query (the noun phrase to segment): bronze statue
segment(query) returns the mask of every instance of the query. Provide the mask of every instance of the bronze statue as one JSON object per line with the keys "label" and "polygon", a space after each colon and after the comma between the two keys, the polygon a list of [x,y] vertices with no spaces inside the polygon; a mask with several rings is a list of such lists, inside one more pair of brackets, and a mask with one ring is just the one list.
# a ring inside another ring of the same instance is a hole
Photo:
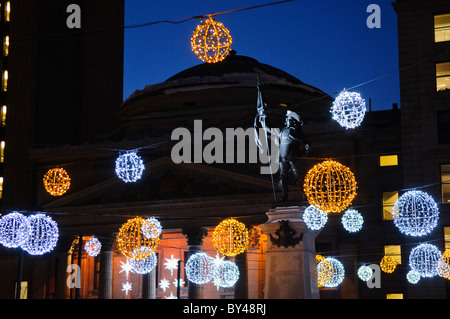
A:
{"label": "bronze statue", "polygon": [[[301,174],[300,157],[304,156],[310,151],[310,142],[302,130],[303,122],[299,114],[293,111],[287,110],[284,126],[279,132],[277,137],[279,142],[279,169],[280,173],[279,184],[282,190],[281,201],[287,201],[288,197],[289,183],[290,177],[293,178],[297,185],[301,190]],[[266,134],[266,138],[270,139],[270,135],[275,131],[268,126],[267,116],[265,111],[268,106],[263,100],[258,79],[258,84],[257,113],[254,124],[255,130],[262,128]],[[257,141],[258,146],[261,146],[261,142]]]}

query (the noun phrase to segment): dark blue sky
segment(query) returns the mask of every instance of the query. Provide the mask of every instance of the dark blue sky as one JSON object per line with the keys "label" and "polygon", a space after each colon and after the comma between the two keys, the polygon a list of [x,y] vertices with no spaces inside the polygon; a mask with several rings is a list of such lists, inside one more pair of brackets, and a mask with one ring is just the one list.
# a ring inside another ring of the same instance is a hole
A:
{"label": "dark blue sky", "polygon": [[[397,18],[390,0],[326,0],[316,1],[296,0],[291,2],[244,11],[219,15],[216,20],[221,21],[228,29],[233,39],[232,49],[236,50],[238,54],[252,57],[263,63],[282,69],[308,84],[315,86],[329,94],[367,82],[353,90],[360,92],[367,101],[371,97],[373,110],[390,109],[393,103],[400,103],[399,92],[397,32]],[[169,24],[165,23],[125,30],[124,100],[137,89],[143,89],[146,85],[158,83],[183,70],[203,62],[191,51],[190,38],[199,20],[194,19],[180,24]],[[125,24],[130,25],[155,21],[179,19],[249,7],[272,2],[259,0],[192,0],[188,1],[174,0],[155,1],[143,0],[125,0]],[[367,6],[373,3],[381,7],[381,29],[369,29],[366,24],[367,17],[371,14],[366,12]]]}

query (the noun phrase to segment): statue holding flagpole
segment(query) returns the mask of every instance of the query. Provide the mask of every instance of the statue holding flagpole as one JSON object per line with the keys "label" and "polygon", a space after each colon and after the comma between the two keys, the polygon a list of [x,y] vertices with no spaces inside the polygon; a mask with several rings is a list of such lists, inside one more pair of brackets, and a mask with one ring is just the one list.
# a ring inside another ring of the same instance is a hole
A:
{"label": "statue holding flagpole", "polygon": [[[257,89],[258,93],[257,100],[257,114],[254,121],[254,127],[257,132],[261,127],[265,133],[265,145],[269,145],[268,141],[272,138],[276,138],[278,142],[279,162],[279,185],[282,190],[281,201],[288,201],[289,183],[292,178],[301,190],[301,171],[300,158],[306,155],[310,149],[310,142],[302,130],[303,122],[299,114],[287,109],[284,127],[280,130],[273,130],[268,124],[266,112],[268,105],[264,102],[258,76]],[[255,134],[257,146],[262,150],[262,143],[258,134]],[[277,136],[271,136],[274,132],[278,132]],[[271,150],[267,147],[267,152],[272,152],[276,150]],[[268,154],[269,159],[272,157]]]}

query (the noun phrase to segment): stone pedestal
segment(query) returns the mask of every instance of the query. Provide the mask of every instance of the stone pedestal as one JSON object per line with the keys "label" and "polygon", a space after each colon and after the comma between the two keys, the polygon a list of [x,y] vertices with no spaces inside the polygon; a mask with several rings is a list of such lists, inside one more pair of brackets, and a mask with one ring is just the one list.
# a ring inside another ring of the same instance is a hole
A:
{"label": "stone pedestal", "polygon": [[309,230],[303,221],[302,217],[305,207],[297,206],[290,206],[286,207],[278,207],[267,212],[268,221],[260,226],[263,232],[268,236],[267,243],[264,298],[266,299],[319,299],[319,293],[317,281],[315,239],[319,232]]}

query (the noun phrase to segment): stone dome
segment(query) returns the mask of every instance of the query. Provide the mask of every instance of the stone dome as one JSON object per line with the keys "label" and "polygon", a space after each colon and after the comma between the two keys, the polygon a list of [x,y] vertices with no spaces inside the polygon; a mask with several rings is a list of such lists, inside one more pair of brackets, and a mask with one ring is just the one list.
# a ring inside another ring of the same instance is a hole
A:
{"label": "stone dome", "polygon": [[[124,127],[144,130],[156,130],[162,125],[167,125],[167,120],[176,121],[178,126],[187,120],[198,119],[209,120],[208,124],[217,127],[221,124],[225,125],[224,118],[231,121],[239,120],[243,126],[253,126],[253,118],[256,113],[257,89],[257,80],[259,76],[264,99],[271,111],[276,113],[283,117],[287,109],[298,112],[304,120],[324,120],[329,118],[329,110],[332,99],[325,93],[319,89],[303,82],[297,78],[282,70],[260,62],[253,58],[232,53],[224,60],[217,63],[203,63],[179,72],[161,83],[149,85],[141,90],[137,90],[125,100],[118,114],[119,121]],[[248,121],[244,122],[245,117]]]}

